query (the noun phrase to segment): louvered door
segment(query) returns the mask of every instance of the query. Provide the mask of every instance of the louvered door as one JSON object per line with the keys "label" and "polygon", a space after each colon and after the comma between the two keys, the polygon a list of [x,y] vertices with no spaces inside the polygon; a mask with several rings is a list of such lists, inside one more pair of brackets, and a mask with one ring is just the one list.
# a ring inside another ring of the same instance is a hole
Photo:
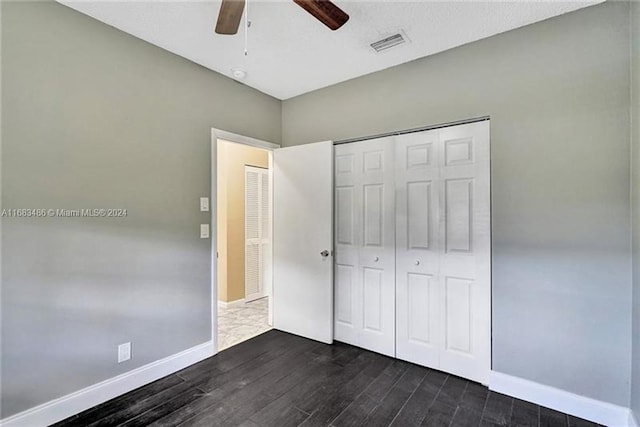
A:
{"label": "louvered door", "polygon": [[245,301],[249,302],[264,297],[266,288],[266,278],[268,273],[270,250],[269,225],[270,219],[268,170],[250,166],[245,166]]}

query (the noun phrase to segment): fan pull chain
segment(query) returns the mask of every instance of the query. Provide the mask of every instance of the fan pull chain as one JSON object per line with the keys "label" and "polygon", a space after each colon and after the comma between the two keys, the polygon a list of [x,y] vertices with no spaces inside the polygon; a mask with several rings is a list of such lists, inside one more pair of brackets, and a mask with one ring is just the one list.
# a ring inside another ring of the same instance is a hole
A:
{"label": "fan pull chain", "polygon": [[251,26],[251,22],[249,19],[249,0],[245,0],[245,42],[244,55],[247,56],[248,54],[248,35],[249,27]]}

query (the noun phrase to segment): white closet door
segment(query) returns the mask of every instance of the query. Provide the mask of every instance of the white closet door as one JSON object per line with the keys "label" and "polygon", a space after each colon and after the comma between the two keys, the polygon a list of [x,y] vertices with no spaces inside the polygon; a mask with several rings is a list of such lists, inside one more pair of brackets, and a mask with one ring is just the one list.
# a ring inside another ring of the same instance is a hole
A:
{"label": "white closet door", "polygon": [[396,138],[396,194],[397,199],[396,232],[396,357],[432,368],[438,368],[442,341],[440,322],[440,302],[439,269],[441,244],[439,240],[439,200],[438,193],[440,185],[438,156],[439,152],[438,130],[401,135]]}
{"label": "white closet door", "polygon": [[361,170],[361,160],[358,148],[355,144],[342,144],[334,147],[335,156],[334,167],[335,174],[334,181],[335,185],[334,196],[335,238],[335,271],[334,276],[335,298],[334,329],[336,340],[357,345],[359,341],[359,332],[362,328],[361,308],[359,304],[361,300],[361,274],[359,264],[359,250],[361,239],[360,227],[358,219],[361,215],[361,187],[360,178],[357,171]]}
{"label": "white closet door", "polygon": [[441,246],[440,275],[441,293],[440,297],[443,338],[443,349],[440,359],[440,369],[487,385],[490,368],[490,344],[491,340],[490,309],[491,252],[490,241],[490,166],[489,121],[475,123],[440,129],[440,148],[439,160],[442,166],[440,188],[441,215],[440,238]]}
{"label": "white closet door", "polygon": [[264,297],[266,293],[265,278],[269,271],[269,251],[270,244],[268,232],[269,226],[268,170],[256,167],[245,166],[245,301],[249,302]]}
{"label": "white closet door", "polygon": [[395,356],[395,246],[394,237],[395,221],[394,154],[392,137],[336,146],[335,171],[336,263],[335,285],[336,290],[335,339],[388,355]]}
{"label": "white closet door", "polygon": [[397,311],[396,352],[399,358],[444,371],[487,384],[490,367],[490,213],[489,122],[476,123],[399,136],[396,140],[396,180],[397,200],[396,241],[397,245],[396,306]]}

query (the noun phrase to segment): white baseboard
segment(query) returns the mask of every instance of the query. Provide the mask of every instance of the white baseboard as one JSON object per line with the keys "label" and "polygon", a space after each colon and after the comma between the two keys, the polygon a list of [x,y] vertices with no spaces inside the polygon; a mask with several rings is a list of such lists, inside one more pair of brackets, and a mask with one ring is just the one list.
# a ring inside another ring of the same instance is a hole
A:
{"label": "white baseboard", "polygon": [[54,400],[48,402],[7,418],[0,420],[0,427],[21,427],[46,426],[64,419],[118,396],[178,371],[215,354],[213,343],[210,341],[165,358],[146,365]]}
{"label": "white baseboard", "polygon": [[629,412],[629,424],[628,422],[629,427],[640,427],[640,424],[633,411],[631,409]]}
{"label": "white baseboard", "polygon": [[489,388],[494,391],[527,401],[607,426],[618,427],[635,427],[631,422],[633,415],[629,408],[597,400],[531,381],[501,373],[491,371]]}
{"label": "white baseboard", "polygon": [[224,308],[231,308],[241,306],[245,304],[245,299],[243,298],[244,299],[233,300],[235,301],[226,302],[218,300],[218,306]]}

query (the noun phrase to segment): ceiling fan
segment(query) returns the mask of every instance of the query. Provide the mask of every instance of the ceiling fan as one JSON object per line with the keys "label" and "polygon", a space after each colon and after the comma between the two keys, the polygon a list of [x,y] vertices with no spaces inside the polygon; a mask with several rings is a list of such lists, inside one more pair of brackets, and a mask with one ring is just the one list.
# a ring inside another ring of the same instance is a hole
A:
{"label": "ceiling fan", "polygon": [[[346,23],[350,16],[329,0],[292,0],[297,4],[321,22],[332,30],[336,30]],[[221,6],[215,30],[219,34],[236,34],[238,30],[245,5],[246,0],[222,0]]]}

